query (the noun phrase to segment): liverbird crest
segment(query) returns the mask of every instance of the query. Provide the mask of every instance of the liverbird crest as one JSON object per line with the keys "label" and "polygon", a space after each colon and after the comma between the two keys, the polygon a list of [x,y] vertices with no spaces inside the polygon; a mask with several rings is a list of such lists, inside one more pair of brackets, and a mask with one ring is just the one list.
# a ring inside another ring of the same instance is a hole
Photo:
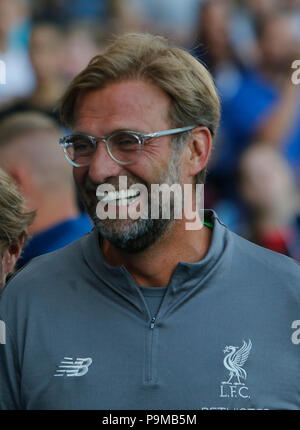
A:
{"label": "liverbird crest", "polygon": [[[226,346],[223,352],[227,354],[224,358],[223,363],[225,367],[229,372],[229,377],[228,381],[223,381],[222,384],[246,385],[240,380],[242,379],[246,380],[247,374],[243,367],[250,353],[252,347],[252,343],[250,339],[248,343],[243,340],[243,344],[241,347],[233,346]],[[233,378],[236,378],[236,382],[233,383],[231,382]]]}

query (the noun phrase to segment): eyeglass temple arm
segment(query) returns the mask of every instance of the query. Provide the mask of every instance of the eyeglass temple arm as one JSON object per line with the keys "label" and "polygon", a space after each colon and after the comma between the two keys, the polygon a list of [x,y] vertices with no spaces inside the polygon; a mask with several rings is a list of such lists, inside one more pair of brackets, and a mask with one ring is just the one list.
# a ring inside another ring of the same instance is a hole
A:
{"label": "eyeglass temple arm", "polygon": [[180,128],[176,128],[176,129],[162,131],[144,135],[145,138],[151,138],[160,137],[173,134],[176,134],[188,131],[193,129],[198,126],[195,125],[193,126],[188,126]]}

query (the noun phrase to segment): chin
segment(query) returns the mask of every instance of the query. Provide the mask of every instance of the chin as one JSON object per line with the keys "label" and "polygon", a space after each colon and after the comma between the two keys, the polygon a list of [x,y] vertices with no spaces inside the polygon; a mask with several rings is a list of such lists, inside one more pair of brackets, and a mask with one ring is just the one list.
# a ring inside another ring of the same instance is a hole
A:
{"label": "chin", "polygon": [[141,252],[149,248],[164,236],[164,235],[171,223],[171,220],[159,219],[139,219],[122,228],[118,228],[119,222],[112,225],[108,225],[102,221],[98,221],[96,225],[97,228],[102,237],[108,241],[117,248],[132,254]]}

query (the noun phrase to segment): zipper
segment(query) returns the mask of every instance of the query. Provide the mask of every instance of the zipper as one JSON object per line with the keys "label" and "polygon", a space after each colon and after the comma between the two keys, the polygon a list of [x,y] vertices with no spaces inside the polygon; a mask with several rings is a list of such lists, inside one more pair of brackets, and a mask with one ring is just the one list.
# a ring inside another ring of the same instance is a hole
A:
{"label": "zipper", "polygon": [[155,325],[156,317],[152,317],[151,322],[150,329],[154,329]]}
{"label": "zipper", "polygon": [[157,333],[154,333],[155,327],[156,317],[152,317],[150,323],[150,334],[148,331],[147,336],[147,341],[146,362],[146,381],[147,385],[152,383],[154,378],[153,371],[154,365],[155,367],[153,353],[154,355],[154,346],[155,334]]}

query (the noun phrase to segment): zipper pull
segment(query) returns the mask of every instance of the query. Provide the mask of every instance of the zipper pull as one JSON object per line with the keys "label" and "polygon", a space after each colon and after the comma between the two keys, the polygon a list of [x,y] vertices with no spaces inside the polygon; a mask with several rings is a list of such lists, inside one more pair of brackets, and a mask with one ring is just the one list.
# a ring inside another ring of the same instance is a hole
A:
{"label": "zipper pull", "polygon": [[153,329],[154,329],[155,325],[155,322],[156,318],[154,317],[152,317],[151,322],[150,328]]}

